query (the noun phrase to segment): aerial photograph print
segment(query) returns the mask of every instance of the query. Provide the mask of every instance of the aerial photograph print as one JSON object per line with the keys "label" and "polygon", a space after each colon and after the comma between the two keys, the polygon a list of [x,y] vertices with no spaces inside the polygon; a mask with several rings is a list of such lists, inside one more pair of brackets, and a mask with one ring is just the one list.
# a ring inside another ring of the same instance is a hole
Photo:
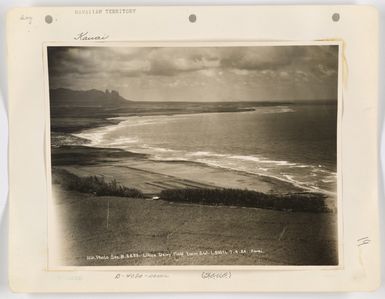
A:
{"label": "aerial photograph print", "polygon": [[339,266],[337,172],[338,74],[339,46],[331,44],[238,44],[145,46],[139,45],[107,45],[92,46],[48,46],[46,50],[49,92],[49,139],[51,196],[47,199],[52,207],[49,211],[49,267],[112,266]]}

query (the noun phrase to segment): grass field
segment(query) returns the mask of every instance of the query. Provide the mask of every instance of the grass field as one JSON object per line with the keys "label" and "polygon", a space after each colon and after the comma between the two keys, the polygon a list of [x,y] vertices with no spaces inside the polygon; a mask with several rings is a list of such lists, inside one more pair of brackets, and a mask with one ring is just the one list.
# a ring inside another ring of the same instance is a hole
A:
{"label": "grass field", "polygon": [[[77,266],[94,265],[236,265],[335,265],[337,261],[337,242],[334,230],[336,223],[335,215],[330,213],[309,213],[268,210],[264,209],[186,204],[140,199],[103,196],[99,197],[94,195],[62,190],[59,185],[54,184],[55,205],[60,223],[61,231],[55,233],[61,239],[63,255],[56,264]],[[123,259],[111,259],[111,256],[127,256]],[[203,256],[198,253],[207,251],[211,253]],[[229,254],[230,251],[238,251],[238,254]],[[173,255],[175,252],[184,255]],[[212,256],[212,252],[220,252]]]}

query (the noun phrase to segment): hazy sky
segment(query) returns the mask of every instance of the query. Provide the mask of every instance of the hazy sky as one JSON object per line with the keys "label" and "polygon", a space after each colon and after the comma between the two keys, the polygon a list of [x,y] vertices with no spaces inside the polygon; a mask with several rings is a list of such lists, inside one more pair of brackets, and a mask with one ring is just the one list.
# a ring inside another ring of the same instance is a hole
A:
{"label": "hazy sky", "polygon": [[128,100],[145,101],[258,101],[336,99],[337,89],[338,46],[260,46],[258,47],[179,47],[149,48],[119,47],[50,47],[48,51],[50,88],[69,88],[78,90],[97,89],[103,90],[110,89],[116,90]]}

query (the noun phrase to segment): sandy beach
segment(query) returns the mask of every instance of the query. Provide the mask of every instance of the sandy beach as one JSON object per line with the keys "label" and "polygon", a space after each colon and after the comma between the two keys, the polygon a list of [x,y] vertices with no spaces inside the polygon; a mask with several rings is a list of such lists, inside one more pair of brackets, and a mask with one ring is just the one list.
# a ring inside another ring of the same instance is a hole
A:
{"label": "sandy beach", "polygon": [[107,163],[99,165],[79,166],[72,165],[59,167],[81,177],[85,177],[95,175],[104,177],[108,181],[115,179],[119,183],[125,186],[134,186],[145,194],[150,195],[156,194],[165,189],[184,188],[213,188],[217,187],[224,188],[235,188],[253,190],[265,193],[280,193],[299,192],[303,190],[288,183],[264,176],[261,176],[206,166],[202,164],[190,162],[172,162],[154,161],[138,158],[129,158],[124,161]]}

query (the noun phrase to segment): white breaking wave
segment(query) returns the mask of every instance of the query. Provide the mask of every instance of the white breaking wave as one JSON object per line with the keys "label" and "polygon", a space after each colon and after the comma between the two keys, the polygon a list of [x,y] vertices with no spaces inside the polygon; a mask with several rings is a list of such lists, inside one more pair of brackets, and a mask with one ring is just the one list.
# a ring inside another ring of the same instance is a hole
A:
{"label": "white breaking wave", "polygon": [[86,139],[90,141],[89,146],[102,147],[110,147],[124,144],[124,140],[128,144],[138,142],[137,139],[128,137],[118,137],[115,141],[105,137],[123,128],[125,128],[150,125],[166,123],[172,121],[168,116],[140,117],[134,116],[132,117],[119,117],[109,118],[109,120],[121,120],[121,122],[117,124],[91,129],[85,130],[80,133],[75,133],[71,135],[78,137]]}
{"label": "white breaking wave", "polygon": [[287,106],[276,106],[268,107],[258,106],[254,106],[252,107],[247,107],[244,109],[253,109],[253,111],[249,111],[248,113],[253,113],[268,114],[287,113],[295,112],[296,111],[294,108]]}
{"label": "white breaking wave", "polygon": [[76,133],[72,134],[72,135],[77,137],[86,139],[90,141],[90,146],[96,146],[105,145],[103,142],[106,135],[111,133],[112,132],[121,128],[124,128],[125,126],[124,122],[122,122],[115,125],[113,125],[97,128],[82,131],[81,133]]}

